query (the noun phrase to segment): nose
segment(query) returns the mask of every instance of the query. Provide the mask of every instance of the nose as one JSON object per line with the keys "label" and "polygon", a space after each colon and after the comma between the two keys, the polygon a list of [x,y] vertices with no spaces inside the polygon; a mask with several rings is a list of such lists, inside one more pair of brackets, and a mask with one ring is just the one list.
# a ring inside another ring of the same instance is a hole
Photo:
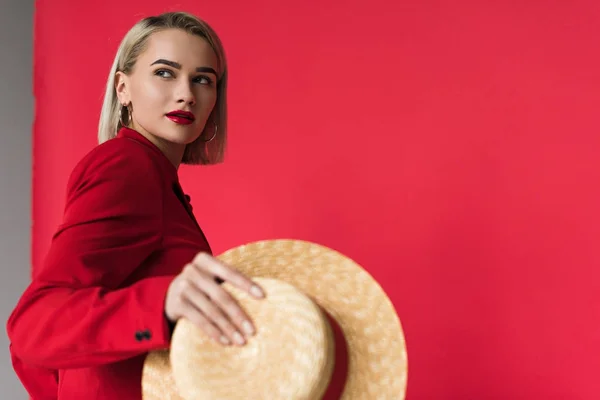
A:
{"label": "nose", "polygon": [[196,104],[196,99],[190,83],[188,82],[183,82],[178,86],[177,95],[177,102],[192,105],[192,106]]}

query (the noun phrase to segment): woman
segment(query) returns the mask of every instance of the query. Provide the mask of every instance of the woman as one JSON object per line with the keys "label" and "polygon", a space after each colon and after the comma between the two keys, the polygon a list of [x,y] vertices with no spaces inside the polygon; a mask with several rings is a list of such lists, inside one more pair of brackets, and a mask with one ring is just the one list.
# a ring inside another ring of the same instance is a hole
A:
{"label": "woman", "polygon": [[195,219],[178,179],[177,171],[180,164],[208,164],[222,161],[226,135],[226,98],[227,68],[223,48],[216,34],[207,24],[187,13],[167,13],[142,20],[129,31],[120,45],[109,76],[99,127],[99,145],[83,158],[73,171],[69,180],[64,218],[53,238],[49,254],[10,316],[7,325],[14,368],[33,399],[140,399],[143,361],[147,352],[168,347],[173,326],[179,318],[188,318],[208,335],[224,345],[244,345],[256,330],[247,315],[219,284],[225,280],[259,298],[265,297],[263,291],[249,279],[211,256],[210,247]]}

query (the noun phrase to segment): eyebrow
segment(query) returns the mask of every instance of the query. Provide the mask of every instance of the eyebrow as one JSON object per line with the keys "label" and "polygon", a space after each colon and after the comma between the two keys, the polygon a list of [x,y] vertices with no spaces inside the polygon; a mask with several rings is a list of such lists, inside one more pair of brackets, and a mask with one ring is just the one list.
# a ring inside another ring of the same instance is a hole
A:
{"label": "eyebrow", "polygon": [[[167,65],[179,70],[182,68],[181,64],[180,64],[176,62],[164,59],[159,59],[155,61],[150,65],[162,64]],[[196,68],[196,72],[202,72],[211,73],[217,76],[215,69],[208,67],[204,66],[206,67],[200,67]]]}

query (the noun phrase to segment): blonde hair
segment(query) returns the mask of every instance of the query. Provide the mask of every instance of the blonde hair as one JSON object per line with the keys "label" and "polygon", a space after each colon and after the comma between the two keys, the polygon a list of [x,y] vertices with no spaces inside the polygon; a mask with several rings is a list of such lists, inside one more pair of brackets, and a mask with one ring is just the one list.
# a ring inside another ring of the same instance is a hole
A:
{"label": "blonde hair", "polygon": [[[217,98],[216,103],[209,119],[217,126],[207,123],[199,138],[186,146],[182,164],[215,164],[223,161],[227,134],[227,65],[223,46],[215,31],[205,22],[193,15],[185,12],[169,12],[155,16],[147,17],[135,24],[125,36],[121,42],[112,65],[106,86],[106,90],[100,116],[98,135],[98,142],[102,143],[115,137],[118,131],[122,127],[120,120],[121,105],[118,99],[115,87],[116,73],[120,71],[126,74],[130,74],[139,56],[144,50],[149,38],[153,33],[168,29],[181,29],[188,33],[202,37],[209,43],[215,52],[218,62]],[[210,142],[206,143],[215,133],[212,129],[216,129],[216,135]]]}

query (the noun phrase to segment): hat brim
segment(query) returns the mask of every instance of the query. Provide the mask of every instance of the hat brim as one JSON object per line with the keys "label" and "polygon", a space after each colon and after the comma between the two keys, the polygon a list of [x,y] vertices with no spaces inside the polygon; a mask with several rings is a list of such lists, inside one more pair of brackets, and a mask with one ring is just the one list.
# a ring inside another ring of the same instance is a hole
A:
{"label": "hat brim", "polygon": [[[252,278],[271,278],[289,283],[305,294],[336,320],[345,338],[348,358],[347,379],[341,399],[401,399],[405,397],[407,378],[407,356],[404,335],[400,321],[392,303],[381,287],[368,272],[352,260],[336,251],[321,245],[301,240],[280,239],[259,241],[231,249],[216,257]],[[183,400],[176,392],[174,379],[171,374],[168,351],[157,351],[149,354],[145,361],[142,379],[143,399]],[[240,399],[248,395],[242,393]]]}

